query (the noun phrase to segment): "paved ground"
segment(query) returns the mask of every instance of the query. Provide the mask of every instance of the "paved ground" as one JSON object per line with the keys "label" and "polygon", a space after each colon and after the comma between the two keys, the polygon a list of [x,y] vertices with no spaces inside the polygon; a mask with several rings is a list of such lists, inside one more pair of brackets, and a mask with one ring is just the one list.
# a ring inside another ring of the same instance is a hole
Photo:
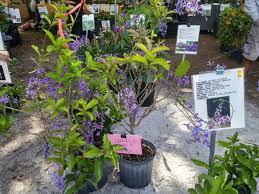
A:
{"label": "paved ground", "polygon": [[[197,175],[204,170],[192,164],[191,158],[207,160],[209,152],[208,148],[202,145],[188,143],[191,133],[184,125],[187,121],[174,104],[174,100],[170,98],[158,105],[156,110],[143,121],[137,132],[147,139],[154,143],[157,149],[157,155],[155,159],[153,171],[152,184],[144,189],[134,190],[125,187],[117,181],[110,179],[103,189],[96,192],[105,194],[136,193],[143,194],[147,193],[172,194],[187,193],[187,189],[194,186],[194,184],[197,180]],[[7,140],[1,140],[0,155],[0,193],[6,194],[27,193],[55,193],[55,189],[50,174],[54,168],[52,164],[43,159],[44,132],[42,122],[35,116],[20,114],[15,115],[15,124],[11,129],[11,137]],[[246,111],[246,129],[240,129],[241,134],[240,138],[242,142],[259,144],[258,121],[259,116],[258,107],[258,95],[256,92],[256,81],[258,77],[255,66],[254,73],[249,78],[246,86],[247,90]],[[39,44],[39,33],[27,32],[22,35],[24,44],[16,47],[12,51],[18,62],[14,67],[13,76],[15,76],[15,80],[28,78],[28,72],[32,71],[34,67],[32,51],[30,44]],[[205,70],[208,59],[216,58],[221,55],[214,37],[207,35],[201,35],[200,51],[198,56],[187,57],[191,60],[192,66],[191,74],[197,73]],[[235,67],[241,65],[228,57],[225,56],[215,60],[215,62],[224,63],[229,67]],[[224,139],[228,136],[232,135],[235,131],[220,131],[217,135],[217,139]],[[176,62],[180,60],[180,56],[173,56],[172,59]],[[173,47],[173,40],[170,40],[166,43]],[[223,149],[216,148],[217,153],[222,153]],[[191,93],[185,93],[191,101]]]}

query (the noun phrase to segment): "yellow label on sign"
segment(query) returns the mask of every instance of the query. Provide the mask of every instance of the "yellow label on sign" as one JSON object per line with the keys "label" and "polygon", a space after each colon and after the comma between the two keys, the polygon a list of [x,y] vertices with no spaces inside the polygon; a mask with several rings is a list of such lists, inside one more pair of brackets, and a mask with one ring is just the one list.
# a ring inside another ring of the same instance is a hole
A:
{"label": "yellow label on sign", "polygon": [[242,78],[243,76],[243,69],[239,69],[238,72],[238,78]]}

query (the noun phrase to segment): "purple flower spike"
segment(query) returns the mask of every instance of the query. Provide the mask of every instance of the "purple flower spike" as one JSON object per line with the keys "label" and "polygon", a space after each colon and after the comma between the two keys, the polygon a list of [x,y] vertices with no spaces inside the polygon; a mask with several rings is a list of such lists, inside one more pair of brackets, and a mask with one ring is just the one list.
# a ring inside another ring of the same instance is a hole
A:
{"label": "purple flower spike", "polygon": [[117,34],[120,30],[120,27],[119,26],[115,26],[114,30]]}
{"label": "purple flower spike", "polygon": [[136,96],[134,90],[128,87],[125,87],[124,89],[120,91],[120,97],[121,101],[124,106],[126,110],[129,115],[135,117],[139,116],[140,110],[140,108],[137,102]]}
{"label": "purple flower spike", "polygon": [[55,185],[57,189],[58,192],[63,193],[65,188],[66,181],[64,177],[63,176],[59,176],[55,171],[52,175],[54,179],[55,183]]}

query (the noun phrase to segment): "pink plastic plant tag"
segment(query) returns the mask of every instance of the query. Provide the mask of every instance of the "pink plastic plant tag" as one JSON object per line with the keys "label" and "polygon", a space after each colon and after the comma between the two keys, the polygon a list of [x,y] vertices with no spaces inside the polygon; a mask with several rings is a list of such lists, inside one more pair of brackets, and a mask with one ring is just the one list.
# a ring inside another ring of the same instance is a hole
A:
{"label": "pink plastic plant tag", "polygon": [[115,145],[120,145],[124,146],[126,150],[117,151],[119,152],[117,153],[127,154],[142,155],[142,148],[141,141],[141,137],[137,135],[128,135],[124,138],[123,136],[122,138],[120,134],[109,134],[108,137],[112,144]]}

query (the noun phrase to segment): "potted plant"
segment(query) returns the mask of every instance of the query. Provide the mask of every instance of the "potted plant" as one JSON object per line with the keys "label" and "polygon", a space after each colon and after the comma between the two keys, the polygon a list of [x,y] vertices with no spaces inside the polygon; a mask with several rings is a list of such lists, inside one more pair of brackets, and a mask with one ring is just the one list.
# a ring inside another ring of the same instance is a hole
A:
{"label": "potted plant", "polygon": [[242,52],[241,49],[243,46],[247,38],[252,22],[252,20],[249,15],[239,8],[234,8],[230,7],[232,8],[227,8],[223,11],[221,13],[219,18],[218,31],[217,35],[220,45],[220,49],[225,52],[230,52],[234,58],[240,58]]}
{"label": "potted plant", "polygon": [[252,194],[256,193],[257,189],[257,182],[256,180],[259,176],[258,161],[259,157],[258,152],[258,145],[253,145],[240,143],[238,139],[238,133],[236,132],[232,137],[228,138],[228,141],[218,141],[218,144],[226,149],[224,156],[215,155],[212,164],[209,165],[201,161],[193,160],[196,165],[201,166],[208,169],[208,174],[202,174],[198,177],[199,183],[195,185],[195,189],[190,189],[189,192],[192,193],[210,193],[214,191],[221,193],[227,193]]}

